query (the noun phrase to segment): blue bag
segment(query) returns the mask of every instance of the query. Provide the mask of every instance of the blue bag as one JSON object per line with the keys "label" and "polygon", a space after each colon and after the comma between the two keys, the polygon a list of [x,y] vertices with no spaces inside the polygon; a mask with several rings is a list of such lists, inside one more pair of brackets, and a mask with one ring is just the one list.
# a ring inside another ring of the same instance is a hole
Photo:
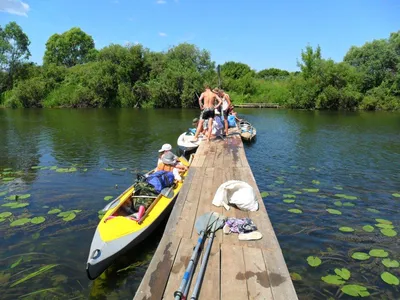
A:
{"label": "blue bag", "polygon": [[236,125],[235,116],[231,115],[229,115],[227,119],[229,127],[232,128],[232,127],[236,127]]}
{"label": "blue bag", "polygon": [[169,187],[173,185],[174,183],[174,176],[172,172],[161,170],[162,171],[157,171],[151,174],[146,178],[146,182],[153,186],[156,192],[160,193],[163,188]]}

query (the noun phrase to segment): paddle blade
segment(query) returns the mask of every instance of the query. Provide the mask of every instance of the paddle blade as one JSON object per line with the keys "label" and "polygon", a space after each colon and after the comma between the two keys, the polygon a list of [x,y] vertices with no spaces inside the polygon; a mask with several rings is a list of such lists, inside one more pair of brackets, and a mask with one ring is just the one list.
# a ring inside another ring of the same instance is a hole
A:
{"label": "paddle blade", "polygon": [[102,210],[103,212],[104,210],[104,212],[117,206],[119,202],[119,198],[118,198],[114,200],[105,206]]}
{"label": "paddle blade", "polygon": [[168,187],[170,188],[166,188],[162,189],[160,193],[165,197],[170,199],[171,198],[174,196],[174,190],[173,192],[172,187]]}
{"label": "paddle blade", "polygon": [[212,228],[214,232],[215,231],[222,227],[224,224],[224,217],[219,214],[215,212],[209,212],[198,217],[195,224],[195,228],[199,235],[202,231],[209,232]]}

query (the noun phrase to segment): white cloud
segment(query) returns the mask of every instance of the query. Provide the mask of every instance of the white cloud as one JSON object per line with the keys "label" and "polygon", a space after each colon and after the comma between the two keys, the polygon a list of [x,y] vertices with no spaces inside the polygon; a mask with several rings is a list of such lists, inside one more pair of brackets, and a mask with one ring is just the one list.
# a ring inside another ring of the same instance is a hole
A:
{"label": "white cloud", "polygon": [[156,3],[159,4],[165,4],[168,3],[164,0],[157,0]]}
{"label": "white cloud", "polygon": [[159,36],[164,37],[168,36],[167,35],[167,34],[163,32],[159,32]]}
{"label": "white cloud", "polygon": [[28,4],[23,2],[19,0],[0,0],[0,12],[4,12],[8,13],[27,17],[27,12],[28,12],[30,8]]}

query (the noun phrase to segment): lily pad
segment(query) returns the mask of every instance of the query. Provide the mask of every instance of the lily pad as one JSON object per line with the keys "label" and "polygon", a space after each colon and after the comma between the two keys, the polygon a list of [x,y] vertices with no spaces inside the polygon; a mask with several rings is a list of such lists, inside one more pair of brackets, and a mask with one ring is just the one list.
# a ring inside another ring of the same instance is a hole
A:
{"label": "lily pad", "polygon": [[4,222],[6,219],[2,218],[0,218],[0,223]]}
{"label": "lily pad", "polygon": [[366,260],[370,258],[370,255],[366,254],[368,253],[360,252],[354,252],[351,257],[354,259],[359,260]]}
{"label": "lily pad", "polygon": [[300,274],[293,272],[291,274],[290,272],[291,279],[294,281],[298,281],[302,280],[302,276]]}
{"label": "lily pad", "polygon": [[40,166],[32,166],[31,169],[39,169],[43,167]]}
{"label": "lily pad", "polygon": [[270,195],[269,194],[269,193],[265,191],[264,191],[261,193],[261,197],[264,198]]}
{"label": "lily pad", "polygon": [[347,202],[343,203],[343,206],[350,207],[354,207],[355,205],[355,204],[350,202]]}
{"label": "lily pad", "polygon": [[307,261],[310,266],[315,267],[319,266],[322,262],[320,258],[315,256],[309,256],[308,258],[307,256]]}
{"label": "lily pad", "polygon": [[104,170],[109,171],[113,171],[115,169],[113,168],[104,168]]}
{"label": "lily pad", "polygon": [[121,168],[120,171],[124,171],[128,169],[125,167],[126,168]]}
{"label": "lily pad", "polygon": [[385,224],[381,224],[380,222],[379,224],[375,224],[375,226],[383,229],[393,229],[394,227],[393,225]]}
{"label": "lily pad", "polygon": [[49,211],[48,210],[48,214],[57,214],[61,212],[61,210],[56,208],[57,209],[53,209]]}
{"label": "lily pad", "polygon": [[382,234],[389,237],[393,237],[397,235],[397,232],[395,230],[391,229],[382,229],[380,230]]}
{"label": "lily pad", "polygon": [[292,194],[283,194],[283,197],[286,198],[296,198],[296,196]]}
{"label": "lily pad", "polygon": [[320,183],[320,181],[316,180],[312,180],[312,183],[316,185],[319,185]]}
{"label": "lily pad", "polygon": [[23,203],[14,202],[10,203],[2,204],[2,206],[7,207],[9,207],[13,209],[16,208],[21,208],[25,207],[29,205],[29,203]]}
{"label": "lily pad", "polygon": [[303,213],[302,212],[302,210],[298,209],[289,209],[288,211],[292,213],[299,214]]}
{"label": "lily pad", "polygon": [[329,284],[337,285],[341,285],[345,283],[345,281],[340,276],[336,275],[328,275],[320,278],[325,282]]}
{"label": "lily pad", "polygon": [[342,292],[348,295],[356,297],[366,297],[370,295],[370,294],[366,288],[360,285],[346,285],[341,288],[341,290]]}
{"label": "lily pad", "polygon": [[7,194],[9,192],[5,191],[2,191],[4,192],[0,192],[0,197],[1,197]]}
{"label": "lily pad", "polygon": [[10,267],[12,269],[16,267],[21,263],[23,258],[21,256],[18,260],[13,263]]}
{"label": "lily pad", "polygon": [[335,205],[339,207],[341,207],[343,205],[341,201],[335,201],[334,204]]}
{"label": "lily pad", "polygon": [[70,221],[74,219],[75,219],[76,215],[75,213],[70,213],[70,214],[64,217],[63,220],[66,221]]}
{"label": "lily pad", "polygon": [[351,274],[349,270],[345,268],[339,269],[340,268],[335,268],[335,270],[334,270],[336,274],[345,280],[348,280],[350,278]]}
{"label": "lily pad", "polygon": [[50,170],[57,170],[57,166],[52,166],[51,165]]}
{"label": "lily pad", "polygon": [[11,227],[20,226],[24,225],[25,224],[30,222],[32,220],[28,218],[20,218],[22,219],[18,219],[16,220],[11,223],[10,224]]}
{"label": "lily pad", "polygon": [[31,223],[35,224],[39,224],[44,222],[45,220],[45,218],[41,216],[37,217],[35,217],[31,219]]}
{"label": "lily pad", "polygon": [[400,193],[393,193],[392,196],[399,198],[400,198]]}
{"label": "lily pad", "polygon": [[382,219],[375,219],[378,223],[390,225],[392,224],[392,222],[388,220]]}
{"label": "lily pad", "polygon": [[343,187],[339,186],[335,186],[334,188],[338,190],[343,190]]}
{"label": "lily pad", "polygon": [[388,258],[386,258],[382,260],[382,264],[385,266],[389,268],[395,268],[399,267],[399,262],[396,260],[392,260]]}
{"label": "lily pad", "polygon": [[296,201],[292,199],[284,199],[283,202],[288,203],[293,203]]}
{"label": "lily pad", "polygon": [[381,275],[382,280],[388,284],[392,285],[396,285],[396,287],[400,283],[398,278],[394,275],[388,272],[383,272]]}
{"label": "lily pad", "polygon": [[350,227],[340,227],[339,230],[343,232],[354,232],[354,229]]}
{"label": "lily pad", "polygon": [[11,171],[13,169],[11,168],[7,168],[3,169],[3,171]]}
{"label": "lily pad", "polygon": [[297,194],[302,194],[302,192],[300,191],[295,191],[292,193]]}
{"label": "lily pad", "polygon": [[109,201],[109,200],[113,199],[113,196],[105,196],[104,199],[105,201]]}
{"label": "lily pad", "polygon": [[389,254],[385,250],[381,249],[373,249],[369,251],[369,255],[375,257],[381,257],[379,258],[387,257]]}
{"label": "lily pad", "polygon": [[374,213],[379,213],[380,211],[376,209],[372,208],[367,208],[368,211]]}
{"label": "lily pad", "polygon": [[374,231],[374,227],[370,225],[366,225],[362,227],[363,230],[367,232],[373,232]]}
{"label": "lily pad", "polygon": [[28,194],[24,194],[20,195],[11,195],[6,198],[6,200],[23,200],[28,198],[32,195]]}
{"label": "lily pad", "polygon": [[343,213],[341,211],[334,209],[327,209],[325,210],[331,214],[340,215]]}
{"label": "lily pad", "polygon": [[336,197],[343,198],[349,200],[355,200],[358,198],[355,196],[351,196],[344,194],[335,194]]}
{"label": "lily pad", "polygon": [[284,181],[282,180],[278,180],[276,181],[275,182],[275,183],[280,184],[284,184]]}
{"label": "lily pad", "polygon": [[305,188],[301,189],[306,192],[315,193],[319,192],[319,189]]}
{"label": "lily pad", "polygon": [[2,212],[4,213],[0,213],[0,218],[6,218],[12,215],[12,213],[10,212]]}

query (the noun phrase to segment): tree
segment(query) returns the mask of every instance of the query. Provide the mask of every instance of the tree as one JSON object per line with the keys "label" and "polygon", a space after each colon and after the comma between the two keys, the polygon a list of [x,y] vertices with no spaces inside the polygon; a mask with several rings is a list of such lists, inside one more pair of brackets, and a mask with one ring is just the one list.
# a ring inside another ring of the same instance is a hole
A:
{"label": "tree", "polygon": [[68,31],[61,34],[54,34],[48,39],[44,56],[44,64],[53,63],[57,65],[63,65],[67,67],[71,67],[76,65],[85,63],[94,60],[97,54],[97,51],[94,47],[94,41],[92,37],[77,27],[73,27]]}
{"label": "tree", "polygon": [[302,62],[297,62],[298,67],[300,67],[302,73],[305,79],[307,79],[315,75],[317,68],[318,70],[318,65],[321,61],[321,50],[320,46],[317,46],[316,50],[314,51],[312,47],[309,44],[306,48],[306,50],[301,52]]}
{"label": "tree", "polygon": [[227,77],[231,79],[237,79],[241,78],[250,73],[251,77],[252,75],[253,77],[254,73],[248,65],[241,63],[231,61],[224,63],[221,67],[221,72],[223,77]]}
{"label": "tree", "polygon": [[257,77],[261,79],[268,79],[280,77],[286,77],[290,75],[290,74],[288,71],[275,68],[268,68],[270,69],[265,69],[260,71],[257,73]]}
{"label": "tree", "polygon": [[15,73],[19,65],[26,60],[31,56],[29,49],[30,42],[28,36],[23,32],[21,27],[15,22],[11,22],[6,25],[4,29],[0,28],[0,71],[8,73],[8,76],[4,78],[7,82],[0,85],[4,86],[8,89],[10,89],[14,86]]}

